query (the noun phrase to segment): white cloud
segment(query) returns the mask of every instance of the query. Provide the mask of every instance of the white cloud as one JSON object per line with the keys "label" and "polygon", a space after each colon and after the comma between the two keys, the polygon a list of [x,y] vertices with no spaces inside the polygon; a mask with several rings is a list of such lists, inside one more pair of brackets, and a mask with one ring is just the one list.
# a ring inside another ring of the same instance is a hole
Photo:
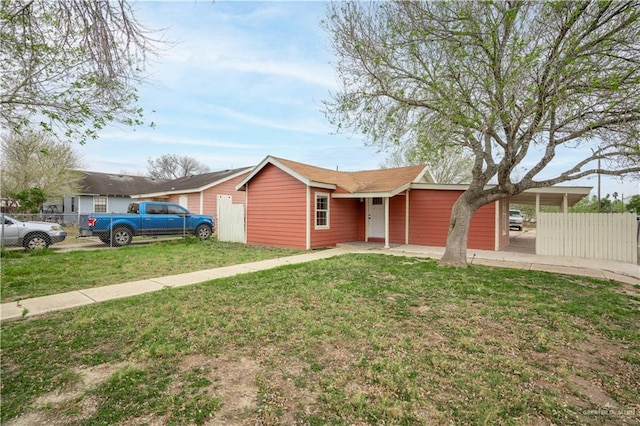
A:
{"label": "white cloud", "polygon": [[[189,79],[189,75],[195,70],[208,73],[242,73],[263,75],[308,83],[331,89],[338,88],[330,65],[328,52],[310,52],[308,44],[309,36],[318,37],[319,18],[294,3],[286,4],[250,3],[253,8],[231,7],[223,2],[217,6],[197,5],[193,7],[172,4],[168,11],[179,16],[181,20],[163,14],[154,9],[144,9],[144,14],[154,27],[166,27],[167,37],[177,42],[164,53],[157,64],[149,71],[151,75],[167,84],[180,78]],[[276,25],[280,27],[279,31],[273,31],[269,25]],[[161,11],[170,6],[164,6]]]}
{"label": "white cloud", "polygon": [[296,119],[290,116],[283,116],[281,121],[269,118],[265,118],[250,114],[245,113],[224,107],[214,106],[208,106],[207,110],[217,115],[247,124],[268,128],[294,132],[316,134],[327,135],[329,132],[329,127],[324,123],[318,120],[312,118]]}
{"label": "white cloud", "polygon": [[237,142],[217,141],[219,140],[197,138],[185,136],[177,136],[166,134],[156,133],[152,131],[131,131],[129,132],[108,132],[101,135],[101,139],[109,139],[117,141],[137,142],[151,144],[174,145],[180,145],[183,149],[187,146],[217,148],[246,149],[254,149],[262,147],[256,144],[250,144]]}

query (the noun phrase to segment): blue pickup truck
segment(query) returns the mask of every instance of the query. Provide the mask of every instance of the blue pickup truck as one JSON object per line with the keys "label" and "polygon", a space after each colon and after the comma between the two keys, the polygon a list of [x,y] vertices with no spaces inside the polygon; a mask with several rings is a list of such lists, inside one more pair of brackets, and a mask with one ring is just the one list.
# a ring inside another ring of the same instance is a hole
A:
{"label": "blue pickup truck", "polygon": [[130,244],[134,236],[186,235],[190,233],[204,240],[212,235],[214,228],[213,218],[209,215],[199,215],[193,214],[183,207],[174,203],[145,201],[147,202],[130,203],[126,214],[90,214],[80,219],[80,236],[98,236],[102,242],[118,247]]}

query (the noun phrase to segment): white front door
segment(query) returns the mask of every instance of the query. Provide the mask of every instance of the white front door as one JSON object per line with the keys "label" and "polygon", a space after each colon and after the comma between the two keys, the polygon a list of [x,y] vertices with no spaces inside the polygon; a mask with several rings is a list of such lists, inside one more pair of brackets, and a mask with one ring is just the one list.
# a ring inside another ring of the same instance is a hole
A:
{"label": "white front door", "polygon": [[368,238],[385,238],[385,220],[384,216],[385,212],[384,205],[384,199],[380,197],[368,198]]}

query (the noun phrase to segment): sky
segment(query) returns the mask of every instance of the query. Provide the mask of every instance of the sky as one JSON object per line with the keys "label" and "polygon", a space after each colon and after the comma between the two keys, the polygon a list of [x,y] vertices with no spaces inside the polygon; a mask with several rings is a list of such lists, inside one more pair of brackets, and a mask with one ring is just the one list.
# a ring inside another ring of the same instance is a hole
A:
{"label": "sky", "polygon": [[[185,0],[180,2],[154,1],[133,2],[136,18],[148,28],[161,29],[163,37],[170,42],[146,69],[147,82],[139,88],[140,104],[145,111],[146,119],[155,123],[155,127],[130,127],[111,125],[104,129],[97,140],[91,140],[76,149],[86,171],[143,175],[147,172],[148,160],[167,154],[178,154],[193,157],[214,171],[256,165],[269,154],[325,168],[352,171],[379,168],[387,156],[367,144],[362,136],[351,132],[338,134],[322,113],[323,105],[339,87],[334,68],[336,61],[331,49],[330,36],[319,26],[326,13],[326,4],[319,1],[295,1],[273,2]],[[621,182],[610,177],[602,177],[602,194],[617,192],[626,196],[640,193],[640,184],[629,180]],[[568,151],[561,155],[554,167],[570,164],[575,153]],[[597,177],[565,184],[597,187]]]}

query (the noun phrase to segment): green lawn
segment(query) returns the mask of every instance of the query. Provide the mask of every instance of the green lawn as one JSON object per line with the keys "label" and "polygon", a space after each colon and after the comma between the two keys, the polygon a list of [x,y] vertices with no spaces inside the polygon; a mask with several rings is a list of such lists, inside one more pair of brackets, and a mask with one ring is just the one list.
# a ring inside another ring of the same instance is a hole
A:
{"label": "green lawn", "polygon": [[50,250],[38,250],[31,252],[20,250],[12,250],[2,251],[1,286],[2,303],[6,302],[82,289],[183,273],[292,255],[302,251],[288,249],[248,246],[241,244],[220,242],[214,239],[203,241],[193,238],[177,239],[140,246],[136,245],[119,248],[106,248],[98,250],[77,250],[69,252],[57,252]]}
{"label": "green lawn", "polygon": [[432,260],[368,254],[354,254],[223,279],[179,289],[172,289],[2,324],[2,423],[20,417],[24,424],[220,424],[307,424],[311,425],[392,424],[637,424],[639,420],[640,346],[640,299],[624,294],[617,283],[546,273],[474,266],[468,269],[441,268]]}

